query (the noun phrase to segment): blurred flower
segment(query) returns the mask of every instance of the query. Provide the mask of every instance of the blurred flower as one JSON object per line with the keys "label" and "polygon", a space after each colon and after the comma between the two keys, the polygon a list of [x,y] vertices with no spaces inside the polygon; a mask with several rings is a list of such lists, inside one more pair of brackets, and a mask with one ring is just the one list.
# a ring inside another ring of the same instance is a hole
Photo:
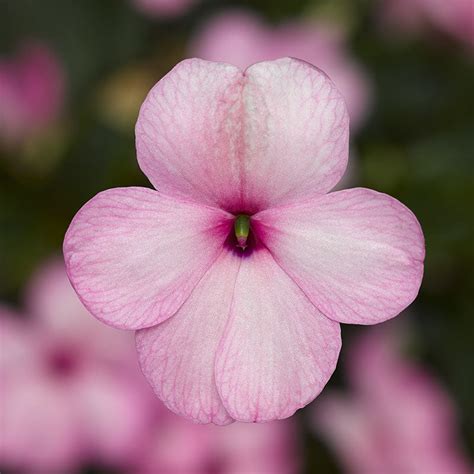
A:
{"label": "blurred flower", "polygon": [[314,425],[316,430],[330,445],[347,473],[422,474],[460,474],[472,472],[461,452],[458,443],[453,405],[446,392],[425,369],[400,356],[400,332],[393,331],[393,324],[388,324],[371,330],[358,340],[348,353],[348,377],[354,390],[349,396],[338,393],[326,393],[314,406]]}
{"label": "blurred flower", "polygon": [[50,125],[58,118],[62,108],[64,99],[64,73],[58,59],[52,50],[40,43],[31,43],[24,46],[13,59],[0,59],[0,141],[4,141],[8,145],[17,143],[38,133]]}
{"label": "blurred flower", "polygon": [[169,412],[159,403],[151,404],[150,391],[136,368],[134,342],[130,334],[111,330],[95,321],[83,308],[71,288],[61,263],[53,260],[40,269],[34,278],[27,293],[27,306],[33,318],[26,320],[3,306],[0,310],[2,345],[0,364],[0,397],[2,405],[0,443],[0,465],[35,472],[59,473],[75,471],[83,462],[99,462],[138,474],[154,474],[158,472],[173,474],[221,472],[226,473],[295,473],[297,443],[294,423],[287,421],[260,425],[238,424],[223,428],[195,425]]}
{"label": "blurred flower", "polygon": [[329,75],[345,98],[349,111],[352,127],[357,128],[363,121],[367,114],[370,101],[370,83],[367,75],[361,66],[351,57],[346,45],[343,32],[333,24],[313,23],[306,21],[293,22],[274,27],[267,26],[256,16],[251,13],[234,11],[217,16],[206,24],[190,44],[190,55],[206,59],[231,63],[243,69],[257,62],[288,56],[302,59],[322,69]]}
{"label": "blurred flower", "polygon": [[462,42],[472,49],[474,49],[474,4],[473,0],[452,0],[448,2],[445,0],[383,0],[381,15],[384,23],[406,32],[415,32],[430,26],[441,31]]}
{"label": "blurred flower", "polygon": [[183,61],[153,87],[142,106],[136,127],[138,162],[158,191],[137,187],[109,189],[95,196],[76,214],[65,236],[64,253],[69,276],[84,305],[100,320],[115,327],[137,329],[137,347],[141,366],[159,398],[173,411],[198,422],[224,424],[235,421],[261,422],[288,417],[319,395],[335,368],[341,344],[339,322],[372,324],[395,316],[416,297],[422,278],[424,251],[423,235],[415,216],[397,200],[371,190],[358,188],[327,194],[344,174],[348,156],[348,118],[345,102],[327,75],[303,61],[288,58],[255,64],[244,72],[234,66],[195,59]]}
{"label": "blurred flower", "polygon": [[149,407],[146,402],[149,392],[135,363],[133,338],[127,333],[111,330],[98,323],[83,309],[70,285],[61,262],[52,261],[40,269],[33,280],[27,295],[27,305],[31,318],[21,318],[4,308],[0,312],[2,331],[2,347],[0,362],[2,412],[1,416],[0,465],[29,471],[55,473],[73,470],[86,460],[115,465],[132,461],[145,433]]}
{"label": "blurred flower", "polygon": [[195,0],[132,0],[137,9],[147,15],[154,17],[168,17],[177,16],[184,13],[197,1]]}
{"label": "blurred flower", "polygon": [[132,130],[137,119],[139,110],[148,92],[156,80],[152,68],[145,65],[134,65],[125,68],[117,72],[105,81],[99,89],[97,99],[97,106],[98,114],[110,125],[121,130],[126,131]]}
{"label": "blurred flower", "polygon": [[212,473],[227,474],[288,474],[298,472],[297,454],[297,438],[294,424],[289,420],[259,424],[236,423],[223,427],[197,425],[168,412],[161,417],[154,436],[145,447],[141,465],[135,474],[154,474],[158,473],[177,474],[208,474]]}

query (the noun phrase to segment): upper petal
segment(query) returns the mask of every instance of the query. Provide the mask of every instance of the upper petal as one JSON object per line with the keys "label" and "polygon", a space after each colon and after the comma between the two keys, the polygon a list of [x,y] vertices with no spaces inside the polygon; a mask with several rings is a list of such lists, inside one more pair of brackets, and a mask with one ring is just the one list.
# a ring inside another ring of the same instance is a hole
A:
{"label": "upper petal", "polygon": [[219,254],[233,222],[225,212],[168,198],[155,191],[144,188],[117,188],[100,193],[83,206],[73,220],[67,232],[64,243],[64,253],[69,277],[81,300],[93,315],[110,325],[122,328],[133,329],[151,326],[173,315],[189,295],[196,284]]}
{"label": "upper petal", "polygon": [[304,196],[308,197],[325,193],[335,185],[345,170],[348,153],[348,115],[343,99],[331,81],[323,72],[303,61],[287,58],[255,64],[243,72],[233,66],[194,59],[181,62],[151,90],[141,109],[136,129],[138,160],[142,169],[156,187],[166,193],[221,207],[233,212],[255,212],[269,206],[293,202]]}
{"label": "upper petal", "polygon": [[372,324],[394,317],[413,301],[417,294],[422,280],[424,253],[424,239],[419,223],[411,211],[393,197],[367,189],[357,188],[332,193],[317,199],[284,208],[267,210],[254,217],[254,225],[275,258],[322,313],[334,320],[345,323]]}
{"label": "upper petal", "polygon": [[240,262],[239,258],[230,252],[224,251],[193,291],[191,295],[174,317],[154,327],[138,331],[136,336],[138,353],[142,369],[160,399],[174,412],[201,423],[209,423],[224,424],[233,421],[222,404],[216,389],[214,377],[214,359],[229,313],[235,281]]}
{"label": "upper petal", "polygon": [[314,399],[324,387],[335,368],[341,344],[339,324],[326,318],[313,306],[297,286],[275,262],[267,250],[261,249],[242,259],[235,287],[230,318],[216,358],[216,382],[219,393],[230,416],[240,421],[259,422],[288,417]]}
{"label": "upper petal", "polygon": [[207,204],[229,206],[233,195],[238,192],[240,180],[239,149],[242,132],[242,116],[241,95],[244,79],[240,70],[234,66],[192,59],[181,62],[152,88],[141,108],[136,127],[137,158],[141,168],[156,188],[168,194],[183,197]]}
{"label": "upper petal", "polygon": [[346,168],[348,156],[349,119],[343,98],[329,78],[320,70],[303,61],[287,58],[258,63],[246,70],[247,83],[243,95],[246,115],[245,120],[245,155],[243,188],[245,202],[258,203],[257,209],[294,202],[300,199],[326,193],[339,181]]}

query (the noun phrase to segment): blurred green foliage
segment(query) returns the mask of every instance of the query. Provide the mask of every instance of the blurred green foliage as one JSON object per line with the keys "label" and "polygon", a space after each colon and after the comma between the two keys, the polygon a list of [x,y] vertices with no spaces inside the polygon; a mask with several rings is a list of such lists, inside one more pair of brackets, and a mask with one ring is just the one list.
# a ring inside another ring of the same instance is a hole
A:
{"label": "blurred green foliage", "polygon": [[[325,14],[348,22],[351,29],[350,44],[353,53],[369,72],[375,88],[375,97],[372,113],[364,128],[351,141],[359,165],[359,184],[392,194],[413,210],[420,220],[426,236],[427,254],[425,277],[421,292],[410,313],[417,332],[415,356],[431,365],[458,402],[465,443],[470,452],[474,452],[474,382],[473,378],[474,354],[472,341],[474,332],[474,218],[474,155],[474,57],[449,39],[438,37],[393,37],[383,34],[375,19],[373,2],[363,0],[322,2],[307,0],[203,1],[183,17],[170,20],[152,20],[139,14],[124,0],[0,0],[0,54],[5,55],[13,51],[23,38],[40,38],[54,47],[65,66],[68,78],[68,97],[64,122],[67,134],[52,163],[49,148],[34,150],[35,165],[21,160],[11,151],[0,154],[0,288],[2,301],[18,302],[23,285],[34,268],[43,258],[60,251],[64,233],[70,220],[81,205],[101,189],[123,185],[147,185],[147,179],[140,173],[135,159],[133,127],[115,128],[102,119],[97,106],[97,93],[106,78],[131,64],[149,61],[157,79],[184,56],[189,35],[211,14],[230,6],[247,7],[276,22],[299,16]],[[298,416],[306,434],[306,472],[333,472],[336,468],[330,454],[311,435],[304,412]],[[345,341],[360,329],[343,327]],[[342,379],[339,367],[330,385],[340,384]]]}

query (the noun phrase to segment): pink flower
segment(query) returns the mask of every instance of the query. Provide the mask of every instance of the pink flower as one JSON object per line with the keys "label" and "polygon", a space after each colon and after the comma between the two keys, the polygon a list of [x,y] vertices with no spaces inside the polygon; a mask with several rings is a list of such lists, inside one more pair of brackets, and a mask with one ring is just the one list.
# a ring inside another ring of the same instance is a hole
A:
{"label": "pink flower", "polygon": [[217,472],[223,474],[258,474],[262,473],[287,474],[298,472],[295,425],[289,420],[254,425],[239,423],[224,427],[196,425],[169,412],[160,419],[155,431],[155,435],[145,447],[140,468],[132,472],[136,474],[154,474],[158,473],[177,474],[207,474]]}
{"label": "pink flower", "polygon": [[348,395],[326,393],[315,405],[315,428],[330,445],[346,471],[350,473],[425,474],[459,474],[472,472],[460,451],[455,430],[455,417],[451,400],[435,379],[421,367],[401,358],[399,351],[399,334],[389,331],[389,327],[376,327],[360,339],[348,354],[348,374],[354,390]]}
{"label": "pink flower", "polygon": [[38,43],[33,43],[24,46],[14,59],[0,59],[0,139],[8,143],[16,142],[25,138],[49,125],[58,118],[64,101],[64,74],[60,64],[53,51],[47,47]]}
{"label": "pink flower", "polygon": [[197,1],[195,0],[132,0],[138,10],[142,11],[143,13],[152,17],[170,17],[177,16],[184,13]]}
{"label": "pink flower", "polygon": [[368,111],[370,103],[370,87],[369,80],[364,70],[350,55],[344,42],[344,35],[336,27],[320,23],[300,22],[287,23],[273,28],[264,24],[259,18],[250,13],[236,11],[219,15],[206,24],[191,43],[190,49],[191,55],[209,60],[227,62],[244,69],[250,65],[260,61],[276,59],[285,56],[295,57],[304,60],[321,68],[330,76],[346,100],[352,125],[355,129],[362,123]]}
{"label": "pink flower", "polygon": [[32,472],[71,472],[87,459],[114,465],[125,463],[133,459],[147,423],[148,409],[145,401],[149,395],[134,361],[134,344],[129,334],[111,330],[98,323],[85,311],[69,284],[62,263],[52,261],[39,271],[29,290],[27,300],[31,318],[21,318],[4,308],[0,309],[0,320],[2,328],[2,349],[0,353],[1,403],[0,465]]}
{"label": "pink flower", "polygon": [[444,0],[385,0],[382,4],[382,15],[383,23],[391,25],[405,31],[415,31],[420,30],[427,26],[431,26],[466,44],[470,49],[474,49],[474,4],[473,0],[454,0],[447,2]]}
{"label": "pink flower", "polygon": [[341,344],[339,322],[373,324],[395,316],[415,298],[422,278],[424,251],[422,231],[414,215],[398,201],[386,195],[360,188],[326,194],[340,179],[346,166],[348,153],[348,117],[342,96],[324,73],[301,60],[287,59],[258,63],[243,72],[234,66],[194,59],[181,62],[152,89],[141,108],[136,128],[138,162],[157,190],[136,187],[111,189],[98,194],[77,213],[68,230],[63,244],[68,275],[85,306],[99,319],[112,326],[138,330],[136,337],[141,368],[157,394],[172,411],[198,422],[224,424],[234,420],[258,422],[288,417],[319,395],[335,368]]}

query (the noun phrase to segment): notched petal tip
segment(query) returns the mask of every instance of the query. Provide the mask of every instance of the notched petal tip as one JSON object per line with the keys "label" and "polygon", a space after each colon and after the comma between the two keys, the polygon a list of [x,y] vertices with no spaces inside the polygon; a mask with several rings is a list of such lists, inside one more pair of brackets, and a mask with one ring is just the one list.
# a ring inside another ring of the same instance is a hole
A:
{"label": "notched petal tip", "polygon": [[325,193],[338,182],[346,167],[348,154],[348,114],[343,98],[327,75],[308,63],[293,58],[283,58],[278,60],[256,63],[243,72],[234,66],[197,59],[189,59],[180,63],[152,88],[141,108],[136,127],[137,156],[140,167],[157,189],[167,194],[222,208],[234,213],[244,209],[254,211]]}

